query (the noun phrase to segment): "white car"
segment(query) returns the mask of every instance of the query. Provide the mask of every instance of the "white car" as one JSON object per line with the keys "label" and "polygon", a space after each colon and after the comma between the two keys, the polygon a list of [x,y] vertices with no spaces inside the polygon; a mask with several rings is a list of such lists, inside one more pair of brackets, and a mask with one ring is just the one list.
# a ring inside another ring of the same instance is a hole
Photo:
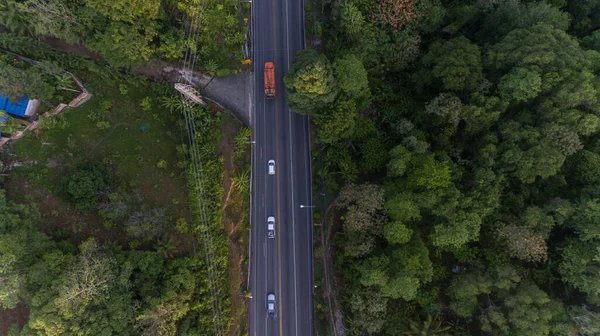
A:
{"label": "white car", "polygon": [[269,216],[267,219],[267,232],[268,238],[275,238],[275,217],[273,216]]}
{"label": "white car", "polygon": [[270,292],[267,296],[267,312],[269,317],[273,319],[276,317],[275,306],[275,294],[271,293]]}
{"label": "white car", "polygon": [[274,175],[275,173],[275,161],[271,159],[271,160],[268,161],[268,174],[270,175]]}

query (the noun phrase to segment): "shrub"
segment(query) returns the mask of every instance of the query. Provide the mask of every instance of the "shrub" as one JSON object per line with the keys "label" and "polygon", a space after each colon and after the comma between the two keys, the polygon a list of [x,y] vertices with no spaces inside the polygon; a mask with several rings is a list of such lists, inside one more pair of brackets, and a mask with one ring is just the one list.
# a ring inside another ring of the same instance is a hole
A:
{"label": "shrub", "polygon": [[177,231],[183,234],[189,233],[188,232],[189,230],[187,221],[183,218],[178,218],[176,221],[175,227]]}
{"label": "shrub", "polygon": [[156,167],[160,169],[163,169],[167,167],[167,163],[166,160],[162,159],[158,161]]}
{"label": "shrub", "polygon": [[78,209],[83,210],[88,210],[97,209],[99,202],[99,196],[109,188],[109,180],[103,167],[98,164],[88,165],[79,167],[73,170],[70,175],[66,178],[65,183],[66,192],[69,197],[75,204]]}
{"label": "shrub", "polygon": [[147,112],[151,110],[151,106],[152,100],[150,97],[146,97],[144,98],[143,98],[140,104],[140,106],[142,109],[142,110]]}
{"label": "shrub", "polygon": [[128,93],[128,86],[125,84],[120,84],[119,87],[120,93],[123,95],[127,95]]}
{"label": "shrub", "polygon": [[110,128],[110,122],[108,121],[98,121],[96,124],[97,127],[101,130],[105,130]]}
{"label": "shrub", "polygon": [[216,76],[221,77],[227,76],[230,75],[231,72],[230,69],[224,68],[226,69],[220,69],[216,71]]}
{"label": "shrub", "polygon": [[39,117],[38,122],[38,129],[43,130],[55,129],[59,129],[63,130],[69,126],[68,120],[61,114],[54,116],[49,116],[43,115]]}

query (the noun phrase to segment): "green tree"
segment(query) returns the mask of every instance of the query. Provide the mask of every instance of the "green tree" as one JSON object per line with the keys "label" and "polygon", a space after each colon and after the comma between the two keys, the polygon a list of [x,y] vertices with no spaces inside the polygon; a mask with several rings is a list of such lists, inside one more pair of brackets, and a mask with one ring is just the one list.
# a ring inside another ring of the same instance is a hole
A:
{"label": "green tree", "polygon": [[106,191],[109,186],[109,183],[104,170],[101,166],[95,164],[80,167],[71,172],[65,181],[65,189],[70,198],[78,206],[76,207],[82,210],[92,210],[98,208],[100,193]]}
{"label": "green tree", "polygon": [[451,174],[449,166],[444,162],[436,160],[434,154],[430,154],[417,157],[413,157],[412,164],[413,168],[408,178],[410,183],[418,187],[422,187],[426,189],[447,188],[451,183]]}
{"label": "green tree", "polygon": [[384,297],[377,291],[373,289],[364,290],[352,292],[348,304],[353,317],[350,323],[355,328],[359,330],[364,330],[369,333],[376,333],[381,331],[386,321],[386,315],[387,311],[388,299]]}
{"label": "green tree", "polygon": [[557,7],[545,2],[535,2],[525,3],[518,1],[506,1],[498,5],[497,9],[490,13],[485,20],[483,25],[479,31],[478,35],[491,42],[497,41],[512,31],[517,28],[528,28],[540,22],[550,25],[554,28],[566,31],[569,27],[570,21],[570,17],[568,13],[562,11]]}
{"label": "green tree", "polygon": [[492,305],[483,311],[480,317],[481,329],[488,334],[496,335],[499,332],[504,335],[549,335],[554,326],[554,319],[560,315],[560,310],[561,306],[552,301],[545,292],[539,289],[535,284],[529,283],[524,283],[519,286],[516,291],[502,294],[503,302],[502,307]]}
{"label": "green tree", "polygon": [[425,110],[427,114],[435,115],[441,122],[448,123],[455,126],[459,123],[461,114],[462,107],[462,103],[458,97],[453,94],[449,93],[442,93],[436,97],[430,102],[426,106]]}
{"label": "green tree", "polygon": [[155,19],[158,17],[160,6],[160,0],[151,0],[147,1],[143,0],[117,0],[113,1],[91,0],[85,0],[86,5],[96,10],[115,21],[123,21],[131,23],[134,23],[138,20],[143,19]]}
{"label": "green tree", "polygon": [[447,290],[449,296],[451,300],[451,309],[458,315],[464,317],[470,317],[478,306],[478,296],[482,294],[487,294],[491,293],[493,284],[493,279],[488,275],[476,270],[476,271],[458,275],[452,278],[449,288]]}
{"label": "green tree", "polygon": [[22,4],[13,0],[0,0],[0,24],[5,26],[12,32],[21,35],[28,35],[33,34],[33,30],[32,23],[28,18],[27,12]]}
{"label": "green tree", "polygon": [[561,167],[566,157],[560,152],[560,150],[545,143],[541,143],[523,153],[523,157],[519,161],[516,173],[516,175],[523,183],[533,183],[538,176],[544,179],[556,174]]}
{"label": "green tree", "polygon": [[464,211],[460,210],[445,221],[435,226],[435,231],[429,236],[434,246],[445,249],[454,248],[459,248],[471,241],[476,241],[479,237],[480,228],[482,223],[482,219],[477,213]]}
{"label": "green tree", "polygon": [[20,97],[28,96],[33,99],[46,100],[52,98],[55,91],[54,87],[46,81],[47,77],[38,67],[32,66],[25,69],[16,68],[11,65],[8,57],[4,58],[0,55],[0,71],[3,74],[0,78],[0,92],[15,103]]}
{"label": "green tree", "polygon": [[433,42],[427,54],[422,59],[422,63],[425,68],[429,70],[432,77],[441,80],[443,87],[447,90],[455,91],[472,90],[477,86],[479,81],[483,78],[482,71],[481,55],[477,45],[472,44],[470,40],[461,36],[444,42],[440,41]]}
{"label": "green tree", "polygon": [[388,153],[385,145],[382,140],[377,137],[369,137],[364,143],[360,145],[360,153],[362,158],[361,165],[362,170],[368,173],[375,172],[385,167],[385,165],[389,159]]}
{"label": "green tree", "polygon": [[358,185],[350,183],[341,190],[335,208],[347,210],[344,216],[344,231],[347,237],[345,245],[345,253],[352,256],[364,255],[370,251],[374,245],[374,241],[375,237],[381,235],[384,222],[383,210],[384,202],[384,197],[383,190],[378,186],[374,184],[368,184]]}
{"label": "green tree", "polygon": [[[130,288],[129,280],[132,274],[132,266],[128,263],[120,264],[113,254],[106,251],[93,239],[89,239],[80,245],[80,253],[74,261],[48,272],[56,274],[54,281],[50,278],[34,291],[32,301],[34,303],[29,321],[25,328],[37,333],[46,334],[98,335],[105,334],[125,334],[130,333],[134,309]],[[58,261],[60,256],[54,254],[53,259]]]}
{"label": "green tree", "polygon": [[599,200],[595,199],[591,200],[589,199],[585,199],[575,206],[572,219],[568,222],[570,226],[574,227],[579,236],[582,241],[600,240],[600,228],[598,224],[600,221],[600,205]]}
{"label": "green tree", "polygon": [[19,205],[7,200],[4,190],[0,190],[0,307],[7,309],[15,308],[21,297],[26,296],[25,284],[28,277],[27,270],[35,263],[38,258],[51,248],[53,243],[44,234],[39,231],[40,220],[39,213],[31,206]]}
{"label": "green tree", "polygon": [[414,199],[414,195],[407,193],[398,194],[398,195],[386,202],[385,207],[387,213],[391,220],[391,221],[384,226],[384,235],[390,243],[402,244],[411,240],[413,232],[414,231],[407,226],[412,226],[411,224],[421,219],[420,209]]}
{"label": "green tree", "polygon": [[151,46],[152,41],[156,35],[154,24],[146,22],[141,25],[137,23],[133,24],[129,24],[121,22],[111,22],[103,33],[96,36],[96,40],[90,44],[90,47],[99,53],[114,67],[118,68],[132,65],[136,66],[147,60],[154,51]]}
{"label": "green tree", "polygon": [[561,151],[563,155],[568,156],[573,154],[583,148],[583,145],[580,140],[576,132],[572,130],[565,126],[552,123],[553,124],[548,125],[542,129],[542,132],[551,144],[557,148]]}
{"label": "green tree", "polygon": [[576,240],[570,240],[566,246],[561,251],[561,260],[558,269],[564,283],[568,284],[584,293],[596,298],[600,297],[600,244],[596,241],[592,241],[584,242]]}
{"label": "green tree", "polygon": [[351,3],[345,3],[341,11],[340,16],[340,26],[348,40],[352,41],[356,41],[360,40],[364,36],[360,36],[365,32],[365,21],[364,17],[362,13],[355,4]]}
{"label": "green tree", "polygon": [[352,100],[337,99],[333,104],[329,106],[314,117],[314,123],[318,126],[317,141],[323,144],[331,144],[348,138],[352,136],[358,115],[356,112],[356,103]]}
{"label": "green tree", "polygon": [[523,68],[515,67],[506,75],[501,78],[498,87],[499,95],[506,100],[518,102],[525,102],[538,96],[541,90],[542,80],[540,75],[536,72]]}
{"label": "green tree", "polygon": [[570,173],[568,176],[569,181],[575,182],[581,185],[592,185],[600,183],[600,155],[585,149],[578,152],[569,159],[568,165]]}
{"label": "green tree", "polygon": [[78,21],[79,19],[73,9],[66,5],[61,1],[39,0],[27,0],[23,5],[26,14],[30,19],[31,24],[36,35],[48,35],[62,39],[70,43],[76,43],[81,41],[83,37],[82,30],[83,30]]}
{"label": "green tree", "polygon": [[488,52],[488,62],[498,69],[508,70],[514,67],[520,67],[539,72],[540,74],[551,73],[559,74],[561,70],[566,69],[582,70],[591,66],[590,62],[576,40],[564,31],[545,24],[538,24],[528,28],[515,29],[509,33],[498,43],[492,46]]}
{"label": "green tree", "polygon": [[316,51],[311,49],[307,49],[298,52],[288,72],[283,79],[288,92],[288,102],[291,109],[299,113],[310,114],[314,113],[318,108],[334,101],[339,91],[329,60],[323,55],[318,55]]}
{"label": "green tree", "polygon": [[386,255],[373,256],[363,261],[358,267],[360,274],[360,281],[363,286],[374,286],[380,290],[382,296],[388,297],[394,299],[402,298],[405,300],[413,300],[417,295],[419,288],[423,285],[431,281],[433,276],[433,267],[429,257],[429,251],[422,241],[416,234],[412,238],[408,243],[396,246]]}
{"label": "green tree", "polygon": [[408,170],[411,166],[413,156],[411,152],[402,145],[398,145],[391,150],[390,151],[390,160],[387,166],[388,170],[388,175],[393,176],[403,176]]}
{"label": "green tree", "polygon": [[358,59],[354,54],[349,54],[335,59],[332,66],[336,80],[341,90],[351,98],[359,100],[366,100],[370,95],[368,83],[367,73],[360,59]]}
{"label": "green tree", "polygon": [[589,49],[595,50],[600,52],[600,30],[596,30],[589,35],[585,37],[581,40],[581,45],[586,48]]}

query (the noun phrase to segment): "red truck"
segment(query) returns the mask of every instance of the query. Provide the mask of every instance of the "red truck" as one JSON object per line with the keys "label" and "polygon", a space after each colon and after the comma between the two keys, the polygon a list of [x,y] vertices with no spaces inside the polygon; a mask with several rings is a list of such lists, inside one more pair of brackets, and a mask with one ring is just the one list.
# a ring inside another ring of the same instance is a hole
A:
{"label": "red truck", "polygon": [[264,85],[265,97],[268,99],[274,99],[275,97],[276,92],[275,85],[275,70],[274,63],[272,62],[265,62],[264,69]]}

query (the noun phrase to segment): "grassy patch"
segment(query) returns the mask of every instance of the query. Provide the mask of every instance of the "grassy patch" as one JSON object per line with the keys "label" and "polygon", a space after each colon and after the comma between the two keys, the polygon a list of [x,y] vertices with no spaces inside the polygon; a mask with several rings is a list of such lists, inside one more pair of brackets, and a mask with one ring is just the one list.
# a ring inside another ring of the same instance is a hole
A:
{"label": "grassy patch", "polygon": [[[41,200],[51,197],[56,200],[56,206],[48,211],[41,206],[42,215],[50,220],[49,227],[63,228],[71,234],[77,233],[75,227],[65,227],[64,219],[57,212],[73,211],[64,187],[66,177],[73,168],[85,163],[99,163],[110,171],[111,179],[110,188],[105,193],[118,193],[127,195],[131,209],[144,205],[147,209],[160,208],[164,210],[169,232],[175,233],[175,221],[180,218],[189,218],[188,195],[183,160],[176,150],[183,140],[180,130],[180,117],[160,105],[160,96],[169,92],[165,87],[159,88],[141,80],[130,83],[120,83],[114,80],[99,78],[93,74],[85,73],[81,76],[87,87],[95,96],[78,108],[64,110],[64,114],[57,117],[62,121],[35,135],[31,133],[14,144],[17,165],[7,187],[11,192],[11,198],[19,200]],[[93,212],[87,213],[76,211],[72,215],[85,217],[89,235],[99,234],[102,238],[102,230],[122,231],[120,227],[103,227],[101,218]],[[179,247],[184,247],[185,243],[179,242]],[[129,239],[120,239],[123,243]]]}

